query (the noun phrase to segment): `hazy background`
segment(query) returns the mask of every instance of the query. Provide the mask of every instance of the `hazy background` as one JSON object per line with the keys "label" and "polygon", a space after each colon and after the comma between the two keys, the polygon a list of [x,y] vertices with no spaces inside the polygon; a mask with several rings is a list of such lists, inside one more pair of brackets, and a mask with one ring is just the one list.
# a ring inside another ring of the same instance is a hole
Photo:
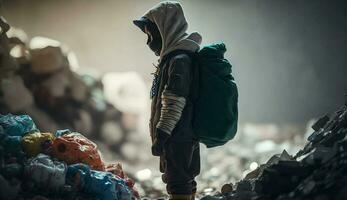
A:
{"label": "hazy background", "polygon": [[[239,94],[240,120],[250,122],[304,123],[311,118],[316,117],[324,113],[333,111],[344,102],[344,94],[347,90],[347,5],[346,1],[300,0],[181,0],[185,13],[190,25],[189,30],[198,30],[203,36],[203,44],[208,44],[213,42],[224,41],[228,48],[226,57],[232,61],[234,74],[239,86]],[[145,44],[147,37],[132,24],[132,20],[140,16],[159,1],[149,0],[99,0],[3,0],[4,7],[1,11],[12,26],[22,28],[31,37],[39,35],[55,39],[68,45],[77,55],[81,68],[95,68],[101,73],[113,71],[138,71],[149,84],[151,80],[152,63],[156,63],[156,58],[149,50]]]}

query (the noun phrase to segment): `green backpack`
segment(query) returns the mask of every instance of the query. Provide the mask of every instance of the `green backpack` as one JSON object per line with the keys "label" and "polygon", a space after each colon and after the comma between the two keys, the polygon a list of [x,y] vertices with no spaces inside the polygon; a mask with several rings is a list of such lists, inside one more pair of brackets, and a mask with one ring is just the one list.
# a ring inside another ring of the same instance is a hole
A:
{"label": "green backpack", "polygon": [[209,148],[223,145],[234,137],[237,131],[238,115],[238,90],[232,74],[231,65],[224,57],[224,53],[227,51],[224,43],[212,44],[203,48],[194,55],[195,65],[197,69],[196,72],[197,79],[195,80],[197,89],[197,94],[194,103],[194,111],[193,128],[196,135],[202,143],[203,143]]}

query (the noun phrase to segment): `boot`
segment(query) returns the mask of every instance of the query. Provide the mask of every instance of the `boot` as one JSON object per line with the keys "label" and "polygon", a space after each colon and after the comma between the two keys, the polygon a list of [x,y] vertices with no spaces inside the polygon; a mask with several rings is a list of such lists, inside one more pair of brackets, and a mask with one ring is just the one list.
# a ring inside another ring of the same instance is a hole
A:
{"label": "boot", "polygon": [[169,196],[169,200],[190,200],[192,199],[192,195],[186,195],[176,194],[178,195],[174,194],[170,194]]}
{"label": "boot", "polygon": [[195,200],[195,193],[191,195],[191,200]]}

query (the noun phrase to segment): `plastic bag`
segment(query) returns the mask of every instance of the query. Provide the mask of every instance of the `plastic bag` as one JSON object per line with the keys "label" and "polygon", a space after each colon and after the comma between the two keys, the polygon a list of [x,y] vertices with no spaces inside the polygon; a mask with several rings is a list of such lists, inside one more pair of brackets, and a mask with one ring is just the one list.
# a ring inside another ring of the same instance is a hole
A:
{"label": "plastic bag", "polygon": [[29,160],[27,164],[26,164],[24,168],[25,176],[36,183],[37,186],[40,187],[49,189],[53,191],[58,191],[65,183],[65,178],[67,169],[67,165],[65,163],[57,161],[53,161],[50,157],[50,156],[44,154],[40,154],[35,157]]}
{"label": "plastic bag", "polygon": [[28,133],[31,132],[38,131],[37,127],[29,115],[15,115],[9,114],[7,115],[0,115],[0,125],[3,127],[4,133],[10,136],[23,136]]}
{"label": "plastic bag", "polygon": [[135,187],[134,188],[135,183],[134,180],[133,180],[127,176],[124,172],[120,163],[116,163],[112,164],[107,164],[104,171],[109,172],[123,179],[124,179],[125,183],[129,188],[132,192],[133,196],[139,199],[140,197],[139,193]]}
{"label": "plastic bag", "polygon": [[124,179],[126,177],[124,172],[120,163],[116,163],[114,164],[109,164],[105,166],[105,171],[108,172],[109,172],[118,176],[119,176],[119,177]]}
{"label": "plastic bag", "polygon": [[87,165],[83,164],[75,164],[69,166],[66,175],[67,183],[72,185],[82,191],[94,195],[102,200],[131,200],[131,193],[124,180],[109,172],[104,172],[100,171],[92,170]]}
{"label": "plastic bag", "polygon": [[8,164],[4,165],[4,166],[1,170],[1,174],[5,177],[9,179],[14,178],[12,177],[20,178],[22,175],[23,170],[23,166],[21,164],[15,163],[12,163]]}
{"label": "plastic bag", "polygon": [[20,136],[9,136],[6,134],[2,133],[2,135],[0,132],[0,145],[4,147],[4,151],[7,153],[17,154],[17,153],[21,152],[22,148],[21,147],[21,141],[22,137]]}
{"label": "plastic bag", "polygon": [[58,130],[55,132],[55,136],[57,137],[60,137],[66,134],[70,133],[72,132],[68,129],[60,129],[62,130]]}
{"label": "plastic bag", "polygon": [[104,164],[97,149],[97,145],[82,135],[78,133],[74,132],[75,133],[69,133],[57,138],[53,141],[52,152],[53,157],[57,158],[64,161],[69,164],[83,163],[89,165],[93,169],[103,171],[105,170]]}
{"label": "plastic bag", "polygon": [[1,174],[0,177],[0,199],[5,200],[13,200],[17,199],[19,193],[21,189],[21,185],[19,181],[16,181],[15,183],[7,181]]}
{"label": "plastic bag", "polygon": [[53,134],[51,133],[42,133],[36,132],[38,133],[34,133],[24,136],[22,139],[22,146],[25,152],[30,156],[35,156],[40,153],[48,153],[48,149],[52,146],[53,141],[55,138]]}

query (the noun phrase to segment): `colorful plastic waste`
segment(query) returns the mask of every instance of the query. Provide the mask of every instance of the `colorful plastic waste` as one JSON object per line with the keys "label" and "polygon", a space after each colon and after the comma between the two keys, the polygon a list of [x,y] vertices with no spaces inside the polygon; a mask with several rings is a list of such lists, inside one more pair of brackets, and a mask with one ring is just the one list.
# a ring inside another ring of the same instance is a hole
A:
{"label": "colorful plastic waste", "polygon": [[55,137],[59,137],[69,133],[70,133],[72,132],[68,129],[63,129],[61,130],[57,130],[55,133]]}
{"label": "colorful plastic waste", "polygon": [[22,144],[23,149],[30,157],[35,156],[40,153],[48,153],[49,148],[52,146],[53,141],[55,138],[55,136],[51,133],[43,133],[37,132],[35,133],[29,134],[23,137],[21,142]]}
{"label": "colorful plastic waste", "polygon": [[[43,133],[39,132],[30,117],[25,115],[17,116],[11,115],[1,115],[0,138],[0,146],[3,153],[14,152],[21,152],[23,159],[25,155],[30,158],[28,161],[22,161],[18,162],[19,157],[15,154],[4,162],[3,157],[1,152],[1,175],[9,180],[23,177],[32,184],[32,189],[36,191],[43,189],[48,193],[53,194],[59,192],[63,192],[67,186],[77,189],[82,194],[89,194],[93,197],[103,200],[129,200],[132,198],[139,198],[139,194],[134,186],[135,182],[131,179],[127,177],[119,163],[109,164],[105,166],[97,149],[97,145],[79,133],[68,130],[69,129],[59,130],[54,134],[50,133]],[[72,164],[68,167],[65,163]],[[52,159],[59,159],[60,161]]]}
{"label": "colorful plastic waste", "polygon": [[28,133],[31,132],[38,131],[37,127],[29,115],[14,115],[10,114],[6,115],[1,115],[0,113],[0,125],[3,127],[4,133],[10,136],[23,136]]}
{"label": "colorful plastic waste", "polygon": [[22,150],[21,145],[21,136],[9,136],[3,133],[2,135],[0,132],[0,145],[3,146],[6,153],[10,153],[14,154],[18,153]]}
{"label": "colorful plastic waste", "polygon": [[67,165],[65,163],[57,161],[52,160],[49,155],[42,154],[38,154],[37,156],[29,160],[27,166],[26,164],[24,170],[25,174],[25,178],[26,177],[30,180],[34,181],[37,186],[41,188],[45,188],[54,191],[59,191],[60,188],[64,186],[65,182],[65,177],[67,169]]}
{"label": "colorful plastic waste", "polygon": [[0,144],[0,169],[3,168],[4,164],[5,164],[4,155],[4,149]]}
{"label": "colorful plastic waste", "polygon": [[112,164],[107,164],[105,167],[105,171],[108,172],[109,172],[118,176],[121,178],[125,178],[126,177],[124,172],[120,163],[116,163]]}
{"label": "colorful plastic waste", "polygon": [[127,176],[124,172],[121,164],[119,163],[113,163],[111,164],[107,164],[105,167],[105,171],[108,172],[109,172],[125,180],[126,185],[130,188],[134,197],[139,198],[140,198],[139,192],[137,190],[135,186],[134,188],[135,183],[134,180],[133,180]]}
{"label": "colorful plastic waste", "polygon": [[92,170],[87,165],[83,164],[75,164],[69,166],[66,175],[67,183],[72,185],[76,188],[84,192],[89,193],[102,200],[130,200],[132,195],[129,189],[124,180],[109,172],[105,172]]}
{"label": "colorful plastic waste", "polygon": [[57,138],[53,141],[52,152],[52,156],[69,164],[83,163],[89,165],[92,169],[97,170],[104,171],[105,167],[100,155],[97,149],[97,145],[79,133],[73,132],[74,133],[69,133]]}
{"label": "colorful plastic waste", "polygon": [[17,181],[16,181],[13,183],[11,183],[5,179],[1,174],[0,177],[0,199],[5,200],[13,200],[17,199],[19,191],[20,191],[21,187],[20,183]]}
{"label": "colorful plastic waste", "polygon": [[11,164],[6,164],[3,168],[2,170],[1,168],[1,174],[6,178],[10,178],[15,177],[20,178],[22,175],[23,170],[23,166],[21,164],[15,163],[9,163]]}

